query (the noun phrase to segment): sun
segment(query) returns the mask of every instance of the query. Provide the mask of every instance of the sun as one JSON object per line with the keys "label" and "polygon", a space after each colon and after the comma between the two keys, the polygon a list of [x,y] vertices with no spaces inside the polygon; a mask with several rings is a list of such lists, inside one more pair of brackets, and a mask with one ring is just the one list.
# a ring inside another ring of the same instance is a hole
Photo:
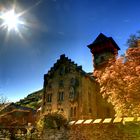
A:
{"label": "sun", "polygon": [[2,6],[2,9],[0,11],[0,30],[2,30],[5,36],[5,41],[9,41],[7,40],[14,35],[15,35],[16,38],[17,36],[21,38],[22,40],[26,42],[25,38],[24,37],[25,34],[28,33],[30,27],[32,28],[34,25],[29,18],[30,18],[29,14],[28,14],[30,10],[34,8],[40,4],[41,2],[41,0],[40,0],[32,6],[26,9],[21,10],[20,6],[17,5],[16,2],[12,5],[11,4],[11,9],[7,9],[6,7]]}
{"label": "sun", "polygon": [[2,14],[0,17],[2,19],[3,23],[2,25],[3,27],[8,29],[8,31],[13,30],[18,30],[18,25],[22,23],[21,22],[19,18],[19,15],[15,13],[15,12],[13,9],[7,12]]}

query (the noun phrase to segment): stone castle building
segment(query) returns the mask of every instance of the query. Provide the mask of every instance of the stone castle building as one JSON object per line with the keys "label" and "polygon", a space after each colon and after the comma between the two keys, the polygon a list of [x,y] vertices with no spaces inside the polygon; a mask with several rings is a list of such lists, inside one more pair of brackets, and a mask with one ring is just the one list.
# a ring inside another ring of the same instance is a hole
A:
{"label": "stone castle building", "polygon": [[[55,111],[59,111],[63,113],[69,120],[81,119],[98,118],[113,117],[114,113],[113,106],[103,99],[100,93],[99,83],[97,83],[92,73],[87,73],[83,71],[81,66],[79,66],[76,64],[70,59],[63,54],[51,68],[48,72],[48,73],[44,75],[44,85],[43,89],[44,89],[43,97],[42,112],[45,114]],[[119,48],[113,39],[109,37],[109,38],[102,34],[100,34],[95,40],[92,44],[88,45],[93,55],[93,58],[94,68],[97,69],[104,67],[107,62],[111,57],[115,57]]]}

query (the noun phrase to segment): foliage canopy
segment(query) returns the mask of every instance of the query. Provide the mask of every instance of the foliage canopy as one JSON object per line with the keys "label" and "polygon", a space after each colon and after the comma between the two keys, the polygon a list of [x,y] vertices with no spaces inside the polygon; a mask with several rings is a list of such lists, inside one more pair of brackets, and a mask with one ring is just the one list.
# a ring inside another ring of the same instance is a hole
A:
{"label": "foliage canopy", "polygon": [[116,112],[116,116],[118,117],[129,116],[140,116],[140,47],[136,46],[138,47],[131,47],[126,51],[126,55],[123,57],[119,57],[119,58],[115,60],[110,60],[110,65],[108,66],[103,70],[95,70],[94,74],[97,79],[98,82],[100,83],[102,96],[105,98],[114,105],[114,108]]}

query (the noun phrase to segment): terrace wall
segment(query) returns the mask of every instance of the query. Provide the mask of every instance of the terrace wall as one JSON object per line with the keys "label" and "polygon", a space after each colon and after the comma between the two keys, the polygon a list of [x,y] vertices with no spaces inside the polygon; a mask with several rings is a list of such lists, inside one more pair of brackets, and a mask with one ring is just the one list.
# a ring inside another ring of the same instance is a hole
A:
{"label": "terrace wall", "polygon": [[135,119],[131,117],[128,118],[120,119],[118,121],[114,122],[114,120],[110,119],[101,120],[100,122],[99,118],[97,121],[94,120],[89,123],[85,123],[89,121],[87,120],[83,120],[75,122],[71,122],[69,127],[67,129],[63,129],[57,130],[58,129],[45,130],[43,133],[43,139],[48,140],[140,140],[140,123],[138,119],[136,121]]}

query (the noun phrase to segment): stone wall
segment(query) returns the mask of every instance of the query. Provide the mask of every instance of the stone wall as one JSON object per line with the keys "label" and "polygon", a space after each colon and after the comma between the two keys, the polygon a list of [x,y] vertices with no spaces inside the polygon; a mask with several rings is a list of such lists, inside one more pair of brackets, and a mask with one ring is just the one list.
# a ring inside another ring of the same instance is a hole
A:
{"label": "stone wall", "polygon": [[[140,124],[139,119],[135,120],[136,119],[132,118],[128,117],[130,118],[119,119],[119,121],[114,122],[114,120],[108,119],[102,120],[100,121],[99,119],[95,121],[87,120],[84,121],[80,120],[76,122],[73,123],[73,121],[68,127],[68,128],[63,129],[61,128],[60,130],[56,129],[44,130],[43,135],[42,134],[43,138],[41,139],[50,140],[140,140]],[[84,123],[85,122],[87,123]]]}

